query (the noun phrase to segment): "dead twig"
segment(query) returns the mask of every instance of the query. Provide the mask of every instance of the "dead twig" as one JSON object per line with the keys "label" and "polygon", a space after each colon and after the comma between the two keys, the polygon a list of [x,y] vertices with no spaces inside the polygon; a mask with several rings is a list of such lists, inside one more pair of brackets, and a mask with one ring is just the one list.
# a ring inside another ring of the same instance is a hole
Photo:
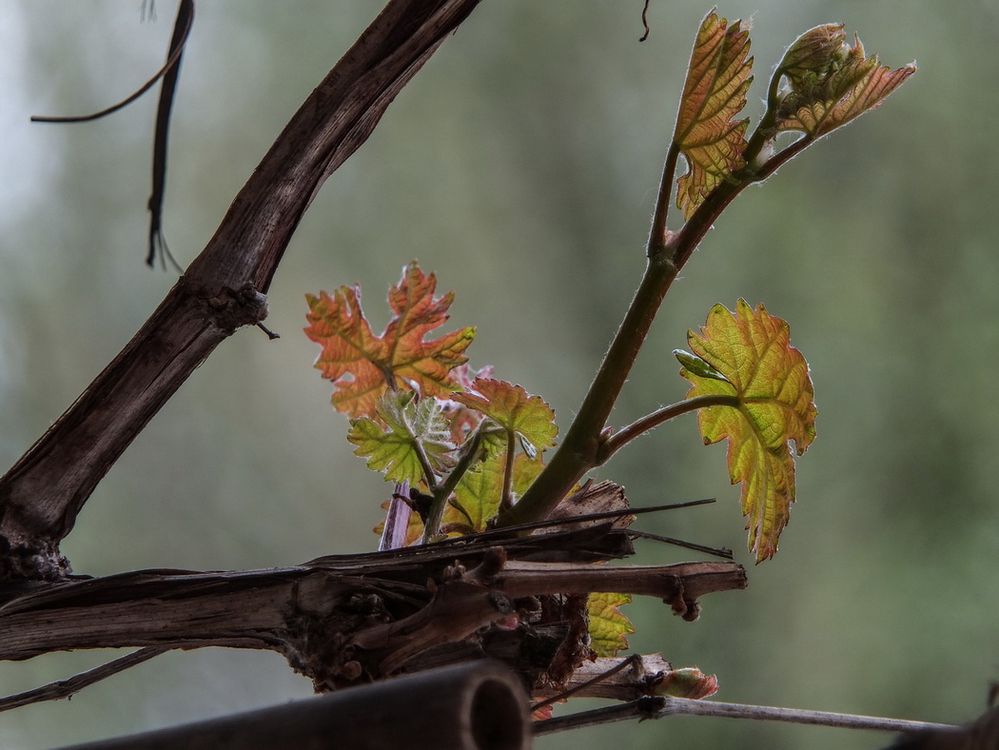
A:
{"label": "dead twig", "polygon": [[164,653],[169,649],[157,647],[147,647],[66,679],[55,681],[27,691],[0,698],[0,712],[36,703],[53,700],[68,699],[84,688],[103,680]]}

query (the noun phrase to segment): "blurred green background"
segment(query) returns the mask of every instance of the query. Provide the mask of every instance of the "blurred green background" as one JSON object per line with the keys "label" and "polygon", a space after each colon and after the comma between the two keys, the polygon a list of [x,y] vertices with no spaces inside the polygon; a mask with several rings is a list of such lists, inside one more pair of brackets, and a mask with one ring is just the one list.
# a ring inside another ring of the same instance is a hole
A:
{"label": "blurred green background", "polygon": [[[758,117],[768,72],[795,35],[819,22],[844,21],[893,67],[917,58],[921,71],[883,107],[813,148],[727,210],[670,294],[613,418],[620,425],[686,392],[670,353],[714,302],[761,301],[792,324],[793,340],[811,362],[819,406],[818,441],[799,463],[799,495],[777,559],[750,570],[750,590],[709,597],[699,622],[685,624],[654,600],[629,607],[638,630],[631,645],[718,674],[725,700],[949,721],[967,720],[983,709],[988,680],[999,677],[999,505],[995,484],[999,466],[999,260],[995,248],[999,163],[995,1],[729,0],[718,9],[729,18],[753,16],[758,75],[747,110]],[[302,335],[306,292],[357,281],[375,325],[385,324],[384,292],[412,257],[458,292],[451,323],[479,325],[471,359],[551,400],[565,428],[641,275],[648,221],[693,35],[709,3],[653,1],[650,40],[639,45],[641,2],[486,0],[396,100],[368,143],[329,181],[305,217],[270,290],[272,344],[257,330],[243,330],[219,348],[144,431],[93,494],[64,548],[78,573],[103,574],[145,567],[246,568],[295,563],[324,553],[370,550],[386,486],[349,452],[343,418],[328,407],[330,386],[310,367],[318,349]],[[10,466],[130,338],[176,278],[143,266],[155,94],[107,120],[75,126],[30,125],[28,115],[89,112],[126,94],[163,61],[176,4],[160,1],[156,23],[140,23],[140,1],[5,0],[0,43],[0,466]],[[244,181],[294,110],[380,7],[376,2],[217,0],[199,5],[174,108],[165,221],[170,248],[185,263],[201,250]],[[65,701],[26,708],[0,716],[0,747],[34,748],[139,730],[307,696],[310,685],[271,653],[209,650],[165,655]],[[702,448],[692,417],[646,437],[599,472],[624,484],[635,505],[717,495],[717,505],[641,521],[639,527],[732,548],[749,565],[735,489],[728,485],[723,447]],[[605,727],[538,741],[541,748],[628,747],[873,748],[889,738],[863,732],[688,718]],[[54,655],[0,667],[0,691],[6,695],[110,659],[103,652]],[[684,552],[648,547],[642,561],[683,560]]]}

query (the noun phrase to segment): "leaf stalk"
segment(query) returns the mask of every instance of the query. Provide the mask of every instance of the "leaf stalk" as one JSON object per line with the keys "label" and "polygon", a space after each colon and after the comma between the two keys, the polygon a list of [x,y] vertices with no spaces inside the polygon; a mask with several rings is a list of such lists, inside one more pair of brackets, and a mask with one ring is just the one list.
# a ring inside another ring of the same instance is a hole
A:
{"label": "leaf stalk", "polygon": [[740,403],[738,395],[710,394],[700,396],[668,405],[646,415],[616,432],[603,442],[598,457],[599,465],[604,463],[620,449],[630,442],[673,418],[703,408],[718,406],[738,407]]}
{"label": "leaf stalk", "polygon": [[507,430],[507,442],[503,483],[500,508],[504,510],[512,508],[513,504],[512,499],[512,485],[515,451],[515,434],[513,430]]}

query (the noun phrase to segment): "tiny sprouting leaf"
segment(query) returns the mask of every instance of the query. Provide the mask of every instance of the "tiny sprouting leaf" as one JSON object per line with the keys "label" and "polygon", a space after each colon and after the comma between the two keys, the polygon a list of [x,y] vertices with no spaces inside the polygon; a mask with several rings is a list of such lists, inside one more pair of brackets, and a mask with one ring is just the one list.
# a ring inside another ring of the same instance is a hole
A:
{"label": "tiny sprouting leaf", "polygon": [[844,24],[840,23],[821,24],[808,30],[791,44],[778,66],[779,74],[786,76],[792,89],[798,92],[804,92],[813,87],[830,73],[834,66],[842,64],[845,60],[845,39]]}
{"label": "tiny sprouting leaf", "polygon": [[682,96],[673,139],[674,147],[680,150],[687,162],[688,172],[677,180],[677,205],[688,218],[710,192],[744,164],[743,155],[746,145],[745,135],[748,119],[735,120],[746,104],[746,95],[751,83],[752,58],[748,58],[750,43],[748,32],[738,19],[730,25],[713,10],[702,21],[692,52]]}
{"label": "tiny sprouting leaf", "polygon": [[699,357],[681,349],[674,349],[673,354],[684,368],[690,372],[702,377],[723,380],[727,379],[721,373]]}
{"label": "tiny sprouting leaf", "polygon": [[514,433],[527,442],[526,452],[530,454],[532,448],[537,451],[543,451],[553,446],[558,432],[554,419],[554,410],[539,396],[532,396],[521,386],[495,379],[477,378],[472,384],[470,392],[452,394],[451,399],[478,411],[488,417],[505,430]]}
{"label": "tiny sprouting leaf", "polygon": [[698,667],[686,667],[665,672],[661,681],[657,682],[653,688],[654,694],[698,700],[714,695],[718,690],[718,681],[716,675],[706,675]]}
{"label": "tiny sprouting leaf", "polygon": [[355,455],[367,458],[367,466],[373,470],[383,472],[387,481],[408,482],[412,485],[427,484],[419,453],[422,449],[434,473],[442,471],[451,465],[453,446],[450,442],[448,425],[442,414],[440,403],[434,398],[416,399],[412,392],[400,394],[388,393],[378,402],[374,418],[362,417],[352,420],[347,436],[348,441],[355,445]]}
{"label": "tiny sprouting leaf", "polygon": [[380,397],[388,390],[418,388],[421,396],[446,396],[456,385],[451,374],[453,369],[467,361],[463,353],[474,337],[475,328],[467,327],[428,341],[425,337],[448,321],[448,310],[453,300],[453,292],[435,298],[436,278],[433,273],[425,275],[414,261],[405,267],[400,282],[389,290],[388,299],[393,316],[380,336],[374,335],[363,313],[360,302],[360,289],[343,285],[331,295],[325,292],[306,296],[309,308],[305,335],[323,347],[314,366],[334,384],[333,407],[351,417],[374,415]]}
{"label": "tiny sprouting leaf", "polygon": [[741,502],[743,515],[747,516],[748,544],[758,563],[775,555],[780,534],[789,519],[790,507],[795,498],[795,468],[791,444],[800,456],[814,439],[816,412],[813,387],[804,356],[790,344],[789,324],[759,306],[754,310],[741,298],[734,314],[718,303],[713,306],[700,333],[688,332],[688,343],[694,353],[725,377],[706,377],[684,366],[679,373],[693,384],[686,398],[708,395],[737,396],[739,406],[713,406],[699,410],[699,426],[706,445],[728,439],[728,466],[732,484],[742,482]]}
{"label": "tiny sprouting leaf", "polygon": [[631,596],[626,594],[612,593],[590,593],[587,600],[587,611],[591,649],[599,656],[616,656],[620,651],[628,648],[627,635],[635,632],[635,628],[628,618],[618,608],[631,602]]}
{"label": "tiny sprouting leaf", "polygon": [[866,57],[863,45],[856,36],[852,46],[847,44],[843,24],[827,24],[810,29],[790,46],[778,68],[778,73],[786,78],[787,88],[782,92],[778,108],[777,131],[802,131],[812,138],[818,138],[847,123],[864,113],[875,108],[916,70],[914,63],[895,70],[880,64],[877,57]]}
{"label": "tiny sprouting leaf", "polygon": [[[454,501],[458,505],[452,504],[446,508],[443,520],[443,527],[467,525],[476,532],[485,530],[487,522],[497,515],[500,506],[505,468],[505,454],[497,453],[468,470],[460,479],[455,489]],[[541,460],[531,460],[527,455],[519,454],[515,459],[513,467],[512,488],[515,496],[520,496],[535,479],[543,467]]]}

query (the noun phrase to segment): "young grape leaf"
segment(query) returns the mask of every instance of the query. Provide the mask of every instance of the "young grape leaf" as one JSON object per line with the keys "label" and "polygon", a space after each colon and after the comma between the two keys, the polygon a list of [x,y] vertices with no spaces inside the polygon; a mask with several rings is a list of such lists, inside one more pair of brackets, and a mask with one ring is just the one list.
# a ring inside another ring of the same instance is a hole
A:
{"label": "young grape leaf", "polygon": [[781,319],[770,315],[761,304],[754,310],[741,298],[734,314],[718,303],[711,309],[701,333],[688,332],[688,342],[694,353],[725,378],[706,376],[685,365],[679,373],[693,384],[686,398],[707,395],[736,395],[740,406],[713,406],[699,410],[699,426],[706,445],[729,439],[728,466],[732,483],[742,482],[741,504],[747,523],[749,548],[760,562],[773,556],[795,498],[795,469],[790,442],[800,456],[814,439],[816,412],[813,387],[805,358],[790,344],[788,324]]}
{"label": "young grape leaf", "polygon": [[916,70],[914,63],[895,70],[880,64],[876,56],[867,58],[862,44],[857,36],[853,46],[848,45],[843,24],[826,24],[807,31],[792,44],[778,67],[778,75],[785,76],[789,89],[783,92],[778,108],[777,131],[802,131],[812,138],[818,138],[847,123],[865,112],[875,108]]}
{"label": "young grape leaf", "polygon": [[448,319],[448,310],[453,300],[453,292],[435,298],[436,278],[433,273],[424,274],[414,261],[405,267],[400,282],[389,290],[388,299],[393,316],[381,336],[375,336],[363,314],[360,302],[360,289],[343,285],[332,294],[306,295],[309,309],[305,334],[323,347],[314,366],[334,384],[333,407],[353,417],[374,415],[380,397],[388,390],[417,387],[422,396],[445,396],[457,385],[451,375],[452,369],[468,361],[463,353],[474,337],[475,327],[467,327],[430,341],[425,340],[426,335],[443,325]]}
{"label": "young grape leaf", "polygon": [[713,10],[703,20],[692,51],[672,143],[685,156],[689,171],[677,180],[677,205],[688,218],[711,191],[736,170],[744,166],[742,155],[746,145],[745,135],[748,119],[735,120],[746,104],[746,95],[751,83],[752,58],[747,58],[750,47],[749,33],[738,20],[730,24]]}
{"label": "young grape leaf", "polygon": [[[485,417],[481,413],[466,406],[450,399],[443,399],[442,404],[450,423],[451,439],[454,444],[461,445]],[[480,378],[488,378],[492,376],[493,369],[492,365],[487,365],[476,371],[466,363],[453,369],[451,375],[459,391],[470,390],[475,379]]]}
{"label": "young grape leaf", "polygon": [[501,380],[478,378],[472,383],[471,392],[453,393],[451,399],[480,412],[490,418],[506,431],[520,436],[526,452],[543,451],[554,445],[558,430],[554,422],[554,411],[540,396],[530,396],[523,387]]}
{"label": "young grape leaf", "polygon": [[631,602],[631,596],[626,594],[610,593],[590,593],[587,600],[587,611],[591,649],[599,656],[616,656],[618,652],[628,648],[627,635],[635,632],[635,628],[628,618],[620,612],[619,607]]}
{"label": "young grape leaf", "polygon": [[375,414],[377,418],[363,417],[352,420],[347,439],[356,446],[355,455],[368,458],[367,465],[373,470],[383,472],[387,481],[408,482],[412,485],[427,484],[420,452],[424,454],[432,471],[436,474],[450,466],[452,462],[451,453],[454,447],[449,441],[449,430],[439,402],[433,398],[416,399],[413,393],[388,393],[378,403]]}
{"label": "young grape leaf", "polygon": [[[442,526],[467,526],[476,532],[484,530],[488,521],[499,512],[505,467],[505,453],[496,453],[478,465],[468,470],[461,478],[456,486],[454,499],[458,507],[450,505],[446,508]],[[532,459],[524,454],[518,454],[513,466],[512,489],[516,496],[522,495],[545,466],[539,459]]]}

